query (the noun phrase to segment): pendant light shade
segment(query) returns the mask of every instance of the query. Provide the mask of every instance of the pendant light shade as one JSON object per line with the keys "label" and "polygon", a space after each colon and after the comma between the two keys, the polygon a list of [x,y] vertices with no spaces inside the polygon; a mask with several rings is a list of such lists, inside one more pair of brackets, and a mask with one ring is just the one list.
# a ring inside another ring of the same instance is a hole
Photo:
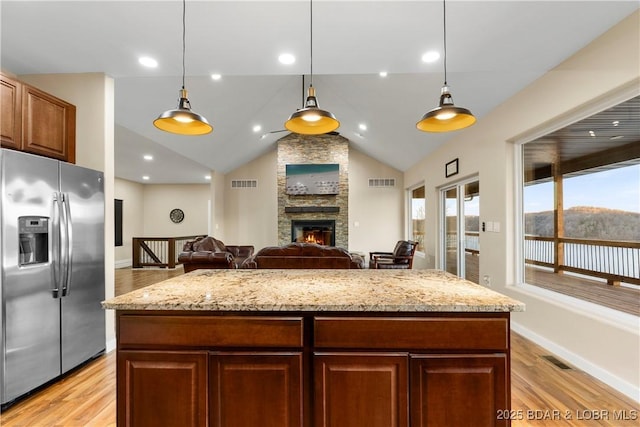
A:
{"label": "pendant light shade", "polygon": [[[333,114],[328,111],[319,108],[313,85],[313,0],[310,0],[310,84],[308,90],[308,94],[303,108],[299,109],[291,115],[284,125],[286,129],[297,134],[314,135],[324,134],[336,130],[340,125],[340,123]],[[304,85],[304,77],[303,79],[303,87]]]}
{"label": "pendant light shade", "polygon": [[168,110],[161,114],[153,123],[158,128],[167,132],[186,135],[203,135],[212,132],[213,128],[203,116],[191,111],[190,103],[187,97],[187,90],[181,88],[180,93],[180,97],[177,109]]}
{"label": "pendant light shade", "polygon": [[315,90],[311,85],[308,90],[308,94],[304,108],[298,110],[289,117],[285,124],[286,129],[294,133],[312,135],[324,134],[335,130],[339,127],[340,123],[332,113],[319,108],[315,94]]}
{"label": "pendant light shade", "polygon": [[461,107],[456,107],[453,102],[452,97],[447,86],[443,86],[441,92],[440,101],[439,106],[426,113],[416,125],[419,130],[427,132],[445,132],[457,130],[465,128],[475,123],[476,119],[468,109]]}
{"label": "pendant light shade", "polygon": [[213,128],[208,122],[206,118],[192,111],[185,87],[185,51],[186,27],[185,23],[186,7],[186,0],[183,0],[182,29],[183,27],[182,38],[182,86],[177,108],[176,109],[168,110],[161,114],[153,123],[158,129],[175,134],[186,135],[203,135],[212,132]]}
{"label": "pendant light shade", "polygon": [[446,132],[453,131],[465,128],[474,124],[476,120],[471,111],[465,108],[455,106],[447,82],[447,73],[446,62],[447,58],[446,37],[446,0],[443,0],[443,18],[444,70],[444,84],[441,91],[439,106],[427,112],[416,125],[417,129],[426,132]]}

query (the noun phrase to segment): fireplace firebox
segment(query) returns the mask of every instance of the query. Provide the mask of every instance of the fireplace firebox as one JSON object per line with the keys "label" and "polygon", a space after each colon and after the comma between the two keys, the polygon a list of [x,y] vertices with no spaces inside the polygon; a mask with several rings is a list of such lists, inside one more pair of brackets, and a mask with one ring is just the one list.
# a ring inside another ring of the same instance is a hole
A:
{"label": "fireplace firebox", "polygon": [[291,223],[291,236],[292,242],[307,243],[314,243],[327,246],[335,246],[335,220],[293,220]]}

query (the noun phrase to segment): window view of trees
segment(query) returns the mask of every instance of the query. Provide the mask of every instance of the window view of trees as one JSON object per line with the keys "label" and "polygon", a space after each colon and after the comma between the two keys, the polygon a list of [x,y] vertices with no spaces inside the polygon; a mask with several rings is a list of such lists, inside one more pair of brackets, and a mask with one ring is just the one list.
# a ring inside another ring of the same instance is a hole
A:
{"label": "window view of trees", "polygon": [[411,193],[411,225],[410,236],[411,240],[418,242],[418,251],[424,251],[425,249],[424,245],[425,231],[425,214],[426,210],[425,189],[423,185],[410,191]]}
{"label": "window view of trees", "polygon": [[[565,177],[563,187],[563,213],[564,237],[624,241],[640,241],[640,165],[632,165],[608,170]],[[554,235],[554,194],[552,181],[525,186],[524,192],[524,222],[525,234],[550,237]]]}

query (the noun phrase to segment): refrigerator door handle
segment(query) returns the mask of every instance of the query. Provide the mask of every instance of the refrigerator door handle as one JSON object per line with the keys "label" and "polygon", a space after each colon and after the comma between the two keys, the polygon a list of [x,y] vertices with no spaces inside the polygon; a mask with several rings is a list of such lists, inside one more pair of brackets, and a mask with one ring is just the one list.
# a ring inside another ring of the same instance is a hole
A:
{"label": "refrigerator door handle", "polygon": [[72,223],[68,193],[63,193],[63,200],[62,204],[64,209],[65,237],[65,245],[63,249],[64,253],[63,262],[64,262],[63,266],[64,272],[62,286],[62,297],[69,295],[72,271],[71,265],[73,256]]}
{"label": "refrigerator door handle", "polygon": [[60,227],[61,213],[61,194],[57,192],[53,193],[53,210],[52,217],[53,219],[51,228],[52,242],[52,258],[51,262],[52,268],[51,270],[52,274],[52,286],[51,290],[53,298],[60,298],[60,273],[61,267],[60,263],[61,245]]}

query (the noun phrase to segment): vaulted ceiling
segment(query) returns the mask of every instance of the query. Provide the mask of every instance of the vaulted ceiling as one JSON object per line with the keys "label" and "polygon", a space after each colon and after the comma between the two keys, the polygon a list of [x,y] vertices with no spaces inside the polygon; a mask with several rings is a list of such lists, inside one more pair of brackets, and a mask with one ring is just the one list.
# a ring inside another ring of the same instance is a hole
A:
{"label": "vaulted ceiling", "polygon": [[[198,183],[212,170],[226,173],[272,149],[280,136],[285,119],[302,105],[302,75],[308,75],[311,67],[310,2],[300,0],[278,1],[186,1],[186,86],[193,109],[208,118],[215,128],[212,134],[197,137],[177,136],[159,131],[151,123],[158,114],[176,106],[182,71],[182,2],[170,0],[154,1],[7,1],[0,2],[1,34],[1,67],[14,74],[103,72],[115,79],[116,176],[138,182],[147,174],[153,183]],[[442,1],[314,1],[313,6],[313,82],[321,107],[334,113],[341,122],[339,133],[350,140],[353,147],[399,170],[406,170],[452,136],[417,132],[415,124],[425,112],[436,106],[443,79],[443,57],[431,64],[420,59],[426,51],[442,51]],[[447,5],[447,75],[455,103],[473,110],[477,120],[639,8],[637,1],[472,1],[448,0]],[[152,69],[140,66],[138,58],[144,55],[154,57],[160,65]],[[286,66],[278,62],[278,55],[287,52],[297,57],[295,63]],[[154,155],[153,162],[144,162],[142,154]],[[218,81],[211,78],[213,72],[222,75]]]}

